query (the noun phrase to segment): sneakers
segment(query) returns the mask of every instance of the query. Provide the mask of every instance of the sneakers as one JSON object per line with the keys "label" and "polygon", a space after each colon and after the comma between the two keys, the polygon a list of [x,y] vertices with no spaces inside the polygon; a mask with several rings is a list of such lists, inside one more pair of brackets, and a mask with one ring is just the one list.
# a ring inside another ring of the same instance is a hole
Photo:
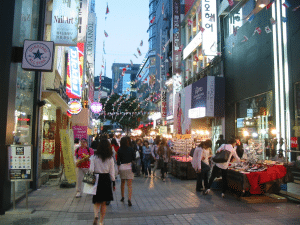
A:
{"label": "sneakers", "polygon": [[81,197],[81,193],[79,192],[77,192],[75,196],[76,198],[80,198]]}
{"label": "sneakers", "polygon": [[206,195],[210,193],[210,189],[208,189],[203,193]]}
{"label": "sneakers", "polygon": [[223,194],[222,192],[221,197],[224,198],[225,196],[224,192]]}

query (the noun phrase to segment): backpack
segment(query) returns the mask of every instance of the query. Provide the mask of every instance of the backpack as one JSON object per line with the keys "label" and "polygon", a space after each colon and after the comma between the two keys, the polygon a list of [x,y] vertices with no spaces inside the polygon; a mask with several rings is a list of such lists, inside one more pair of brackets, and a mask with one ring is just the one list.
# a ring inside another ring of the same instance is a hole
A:
{"label": "backpack", "polygon": [[[78,147],[75,151],[76,155],[75,154],[77,160],[78,158],[78,152],[79,148]],[[90,151],[88,147],[87,149],[90,156]]]}

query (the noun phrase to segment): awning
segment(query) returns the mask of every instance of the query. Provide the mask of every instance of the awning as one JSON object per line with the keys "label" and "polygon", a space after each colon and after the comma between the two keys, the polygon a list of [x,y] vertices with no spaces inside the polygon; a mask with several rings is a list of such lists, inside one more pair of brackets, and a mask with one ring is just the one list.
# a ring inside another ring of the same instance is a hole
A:
{"label": "awning", "polygon": [[60,107],[63,112],[65,112],[69,110],[69,106],[68,105],[57,92],[53,91],[42,91],[42,100],[48,100],[49,102],[57,107]]}

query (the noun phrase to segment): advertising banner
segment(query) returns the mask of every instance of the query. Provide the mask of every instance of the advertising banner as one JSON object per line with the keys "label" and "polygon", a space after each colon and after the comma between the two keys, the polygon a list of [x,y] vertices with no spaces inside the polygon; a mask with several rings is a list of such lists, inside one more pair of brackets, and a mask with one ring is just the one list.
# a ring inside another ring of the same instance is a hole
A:
{"label": "advertising banner", "polygon": [[167,100],[166,102],[167,98],[166,100],[167,96],[167,92],[164,90],[160,93],[162,93],[161,96],[161,117],[165,119],[167,116]]}
{"label": "advertising banner", "polygon": [[217,54],[217,16],[216,11],[217,13],[216,1],[214,0],[206,0],[201,2],[202,6],[202,23],[204,27],[205,31],[203,32],[202,41],[202,48],[206,56],[216,56]]}
{"label": "advertising banner", "polygon": [[183,116],[184,120],[183,120],[181,125],[182,127],[182,134],[190,134],[191,132],[191,120],[188,115],[189,111],[189,110],[191,107],[191,101],[192,91],[192,87],[191,85],[186,87],[181,91],[182,95],[182,99],[184,99],[181,104],[183,111]]}
{"label": "advertising banner", "polygon": [[80,74],[79,57],[78,48],[76,47],[69,47],[68,61],[67,72],[67,87],[66,91],[69,98],[81,98],[81,83],[82,83]]}
{"label": "advertising banner", "polygon": [[174,116],[174,132],[177,134],[182,134],[182,128],[181,125],[183,120],[184,122],[183,111],[181,105],[181,94],[179,91],[177,94],[176,92],[175,99]]}
{"label": "advertising banner", "polygon": [[51,41],[54,41],[56,45],[75,45],[76,47],[77,41],[78,27],[78,23],[79,1],[77,0],[57,0],[53,1],[52,19],[51,34]]}
{"label": "advertising banner", "polygon": [[79,0],[79,5],[78,22],[78,36],[77,38],[78,42],[85,42],[86,40],[86,35],[88,19],[88,0]]}
{"label": "advertising banner", "polygon": [[74,126],[72,127],[74,134],[74,139],[76,138],[80,139],[84,138],[87,139],[87,126]]}
{"label": "advertising banner", "polygon": [[24,180],[31,181],[32,179],[32,148],[31,146],[19,145],[12,145],[8,147],[8,157],[9,163],[8,161],[9,171],[9,179],[12,180],[18,180],[16,181]]}
{"label": "advertising banner", "polygon": [[[73,154],[73,150],[71,147],[71,143],[70,136],[67,130],[63,129],[60,130],[61,147],[63,155],[64,161],[64,173],[68,183],[72,183],[76,182],[75,164]],[[73,138],[72,141],[73,143]]]}
{"label": "advertising banner", "polygon": [[205,77],[197,81],[191,85],[192,87],[192,97],[191,108],[206,107],[207,89],[207,77]]}
{"label": "advertising banner", "polygon": [[176,73],[180,74],[181,72],[181,52],[180,48],[181,44],[181,35],[180,16],[180,0],[173,0],[173,31],[172,54],[172,62],[173,74],[177,74]]}
{"label": "advertising banner", "polygon": [[89,13],[88,20],[87,32],[86,49],[86,54],[87,68],[92,77],[94,77],[95,65],[95,53],[96,35],[96,20],[97,22],[96,14],[94,13]]}

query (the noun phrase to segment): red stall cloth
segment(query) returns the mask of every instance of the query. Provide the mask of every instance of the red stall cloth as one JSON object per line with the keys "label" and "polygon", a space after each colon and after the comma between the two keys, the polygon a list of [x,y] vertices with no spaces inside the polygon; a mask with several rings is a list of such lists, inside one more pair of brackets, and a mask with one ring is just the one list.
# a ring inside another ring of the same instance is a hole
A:
{"label": "red stall cloth", "polygon": [[251,172],[250,174],[246,174],[249,182],[251,186],[250,189],[250,193],[253,194],[262,194],[262,189],[261,191],[260,184],[261,184],[276,180],[282,178],[286,175],[286,169],[284,166],[280,165],[275,165],[271,167],[270,166],[267,170],[260,172]]}

